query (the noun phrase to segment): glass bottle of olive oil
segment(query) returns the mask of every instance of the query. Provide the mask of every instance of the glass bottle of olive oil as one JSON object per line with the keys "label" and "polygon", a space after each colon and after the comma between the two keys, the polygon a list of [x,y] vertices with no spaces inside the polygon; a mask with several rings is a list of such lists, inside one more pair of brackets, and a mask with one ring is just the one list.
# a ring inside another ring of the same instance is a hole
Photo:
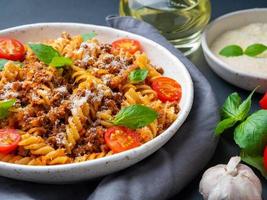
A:
{"label": "glass bottle of olive oil", "polygon": [[198,48],[200,44],[200,40],[201,32],[204,28],[208,22],[211,14],[210,4],[209,0],[120,0],[120,15],[125,16],[132,16],[138,19],[143,20],[151,24],[157,28],[163,36],[165,36],[174,46],[182,51],[186,56],[193,52]]}

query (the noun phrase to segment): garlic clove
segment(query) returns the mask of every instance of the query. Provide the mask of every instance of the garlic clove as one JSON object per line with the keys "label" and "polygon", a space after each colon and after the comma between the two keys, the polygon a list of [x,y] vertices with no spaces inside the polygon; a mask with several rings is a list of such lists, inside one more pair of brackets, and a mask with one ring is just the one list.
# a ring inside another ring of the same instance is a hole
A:
{"label": "garlic clove", "polygon": [[261,200],[262,187],[259,179],[249,167],[245,165],[239,163],[242,159],[239,157],[232,157],[227,165],[220,164],[210,168],[204,173],[202,178],[200,182],[199,191],[203,196],[205,200]]}
{"label": "garlic clove", "polygon": [[237,156],[231,158],[226,166],[227,173],[228,173],[233,176],[236,176],[237,174],[237,167],[241,160],[241,158]]}
{"label": "garlic clove", "polygon": [[[225,165],[221,164],[219,164],[206,170],[200,182],[199,192],[203,195],[204,199],[208,199],[209,194],[214,186],[214,180],[218,180],[222,175],[224,172],[225,174]],[[212,176],[209,175],[212,174]]]}

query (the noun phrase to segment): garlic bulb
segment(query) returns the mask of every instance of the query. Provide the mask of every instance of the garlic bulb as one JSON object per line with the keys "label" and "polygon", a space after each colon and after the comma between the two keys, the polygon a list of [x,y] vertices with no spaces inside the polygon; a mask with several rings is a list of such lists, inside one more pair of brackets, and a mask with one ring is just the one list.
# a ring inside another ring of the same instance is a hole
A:
{"label": "garlic bulb", "polygon": [[249,167],[243,164],[239,164],[242,158],[238,157],[232,157],[227,165],[220,164],[210,168],[204,173],[202,178],[200,182],[199,189],[200,192],[203,196],[205,200],[261,200],[262,187],[259,179]]}

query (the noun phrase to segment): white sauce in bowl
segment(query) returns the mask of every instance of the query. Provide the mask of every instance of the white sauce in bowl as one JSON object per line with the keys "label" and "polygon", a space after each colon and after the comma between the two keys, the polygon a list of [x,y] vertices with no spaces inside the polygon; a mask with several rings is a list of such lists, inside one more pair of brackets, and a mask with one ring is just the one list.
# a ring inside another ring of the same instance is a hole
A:
{"label": "white sauce in bowl", "polygon": [[229,45],[235,44],[240,46],[244,49],[252,44],[259,43],[263,44],[267,46],[267,23],[254,23],[234,30],[228,31],[219,36],[211,45],[211,51],[215,53],[219,58],[237,71],[242,72],[248,72],[254,75],[258,75],[262,77],[267,77],[267,50],[258,57],[251,57],[244,55],[236,57],[226,57],[219,55],[220,50]]}

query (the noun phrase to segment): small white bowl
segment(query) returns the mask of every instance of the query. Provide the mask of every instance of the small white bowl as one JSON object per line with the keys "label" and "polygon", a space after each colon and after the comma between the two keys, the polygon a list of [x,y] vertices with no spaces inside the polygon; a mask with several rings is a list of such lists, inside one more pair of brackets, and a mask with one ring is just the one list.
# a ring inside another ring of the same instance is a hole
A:
{"label": "small white bowl", "polygon": [[174,135],[185,120],[190,112],[193,100],[193,84],[190,75],[183,63],[172,54],[165,48],[154,42],[141,36],[124,31],[102,26],[73,23],[44,23],[40,24],[33,24],[16,27],[0,31],[0,36],[6,36],[16,38],[24,43],[29,42],[35,42],[59,37],[62,31],[66,31],[73,35],[87,33],[93,31],[97,33],[96,38],[103,42],[111,42],[119,38],[128,37],[139,40],[152,63],[159,66],[162,66],[165,72],[164,75],[171,77],[179,82],[182,88],[182,97],[179,105],[181,109],[176,120],[170,127],[157,137],[141,146],[127,151],[110,156],[94,160],[78,163],[50,166],[30,166],[14,164],[3,162],[0,161],[0,175],[16,179],[38,182],[49,183],[65,183],[91,179],[112,173],[126,168],[140,161],[153,153],[161,147]]}
{"label": "small white bowl", "polygon": [[[262,93],[267,91],[267,74],[257,75],[252,74],[244,71],[239,71],[229,65],[216,56],[214,52],[212,52],[210,48],[215,39],[219,37],[222,34],[230,30],[234,30],[252,23],[267,23],[267,8],[256,8],[254,9],[250,9],[233,12],[222,16],[218,18],[208,25],[205,30],[202,37],[202,46],[205,57],[212,70],[225,80],[241,88],[248,90],[252,90],[256,87],[260,85],[261,86],[257,91]],[[267,62],[266,65],[267,68]]]}

